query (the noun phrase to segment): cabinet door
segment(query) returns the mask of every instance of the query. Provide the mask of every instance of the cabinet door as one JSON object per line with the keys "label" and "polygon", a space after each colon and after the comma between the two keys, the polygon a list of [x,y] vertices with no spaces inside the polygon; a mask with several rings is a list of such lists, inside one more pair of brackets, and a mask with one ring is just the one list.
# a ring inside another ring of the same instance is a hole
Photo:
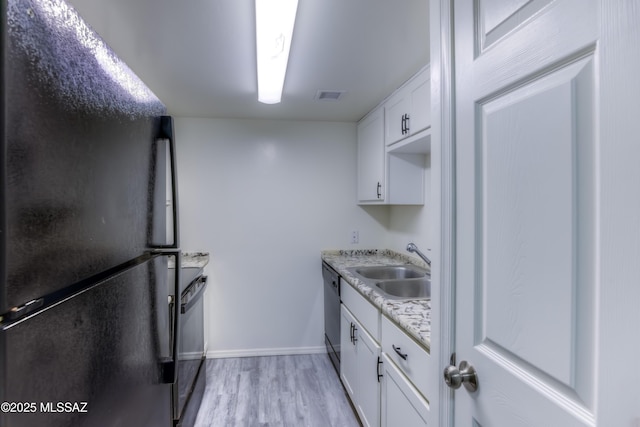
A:
{"label": "cabinet door", "polygon": [[355,390],[354,388],[357,376],[357,350],[356,345],[357,341],[352,341],[353,331],[356,320],[343,304],[341,307],[341,345],[340,376],[344,386],[348,393],[352,401],[354,401]]}
{"label": "cabinet door", "polygon": [[358,124],[357,130],[358,182],[358,200],[361,202],[383,202],[385,198],[385,156],[384,133],[384,113],[382,107],[373,112]]}
{"label": "cabinet door", "polygon": [[407,124],[405,119],[410,112],[411,105],[411,101],[407,91],[401,88],[397,93],[390,98],[385,104],[385,139],[386,145],[390,145],[408,136],[409,136]]}
{"label": "cabinet door", "polygon": [[380,353],[380,347],[364,329],[359,327],[357,333],[357,352],[358,382],[356,391],[357,395],[357,406],[363,426],[368,427],[375,427],[379,426],[380,418],[380,384],[378,380],[378,364]]}
{"label": "cabinet door", "polygon": [[430,80],[429,67],[409,83],[409,90],[411,102],[411,111],[409,121],[409,126],[410,134],[412,135],[425,129],[431,125]]}
{"label": "cabinet door", "polygon": [[423,427],[428,425],[429,413],[429,405],[388,357],[384,352],[382,355],[383,367],[383,372],[381,398],[381,427],[393,427],[397,426],[410,427]]}

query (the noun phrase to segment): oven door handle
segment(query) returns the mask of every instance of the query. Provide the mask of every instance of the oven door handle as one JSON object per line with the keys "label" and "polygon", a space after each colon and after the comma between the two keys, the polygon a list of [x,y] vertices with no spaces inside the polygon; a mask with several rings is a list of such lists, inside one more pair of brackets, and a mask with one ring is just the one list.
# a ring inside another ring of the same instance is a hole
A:
{"label": "oven door handle", "polygon": [[[203,295],[205,289],[206,289],[208,277],[206,276],[201,276],[192,283],[183,293],[184,296],[181,299],[181,306],[180,310],[182,314],[187,313],[198,301]],[[191,293],[194,288],[195,292]]]}

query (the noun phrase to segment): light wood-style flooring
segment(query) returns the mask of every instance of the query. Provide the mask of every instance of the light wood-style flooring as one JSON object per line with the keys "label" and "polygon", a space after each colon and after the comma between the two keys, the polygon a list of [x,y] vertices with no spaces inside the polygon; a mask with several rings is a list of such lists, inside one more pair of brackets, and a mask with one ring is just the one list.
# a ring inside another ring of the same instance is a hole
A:
{"label": "light wood-style flooring", "polygon": [[206,361],[207,385],[195,425],[197,427],[255,427],[260,426],[305,427],[359,427],[359,422],[353,411],[340,381],[326,353],[306,355],[276,356],[219,359],[210,359]]}

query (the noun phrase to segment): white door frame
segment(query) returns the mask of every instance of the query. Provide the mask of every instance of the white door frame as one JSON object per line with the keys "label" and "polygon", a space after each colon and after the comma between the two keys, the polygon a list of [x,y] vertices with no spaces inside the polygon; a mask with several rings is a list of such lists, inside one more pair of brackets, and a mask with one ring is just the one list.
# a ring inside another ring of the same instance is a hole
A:
{"label": "white door frame", "polygon": [[455,142],[454,135],[455,125],[453,87],[452,0],[430,0],[430,51],[432,118],[432,140],[439,142],[432,144],[431,160],[432,170],[432,197],[439,209],[434,209],[432,235],[434,236],[436,249],[433,253],[433,282],[439,284],[432,289],[432,331],[437,338],[431,342],[431,351],[435,361],[431,374],[436,383],[432,386],[430,403],[437,413],[432,422],[439,427],[448,427],[452,425],[453,417],[453,392],[446,385],[442,378],[442,369],[449,364],[451,354],[455,345],[455,291],[454,287],[455,264]]}

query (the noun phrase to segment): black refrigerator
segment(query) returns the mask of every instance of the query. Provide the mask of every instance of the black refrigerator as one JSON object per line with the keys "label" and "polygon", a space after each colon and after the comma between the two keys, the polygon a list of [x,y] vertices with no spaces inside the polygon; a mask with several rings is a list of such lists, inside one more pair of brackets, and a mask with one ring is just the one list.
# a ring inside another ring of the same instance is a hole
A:
{"label": "black refrigerator", "polygon": [[[167,288],[167,258],[174,255],[179,266],[175,156],[172,121],[161,102],[79,17],[73,8],[61,0],[1,0],[1,105],[2,115],[0,167],[0,427],[115,426],[158,427],[171,425],[171,384],[175,379],[177,312],[172,314]],[[172,192],[174,212],[166,215],[167,188]],[[167,222],[173,223],[173,234],[167,237]],[[173,294],[179,295],[176,281]]]}

